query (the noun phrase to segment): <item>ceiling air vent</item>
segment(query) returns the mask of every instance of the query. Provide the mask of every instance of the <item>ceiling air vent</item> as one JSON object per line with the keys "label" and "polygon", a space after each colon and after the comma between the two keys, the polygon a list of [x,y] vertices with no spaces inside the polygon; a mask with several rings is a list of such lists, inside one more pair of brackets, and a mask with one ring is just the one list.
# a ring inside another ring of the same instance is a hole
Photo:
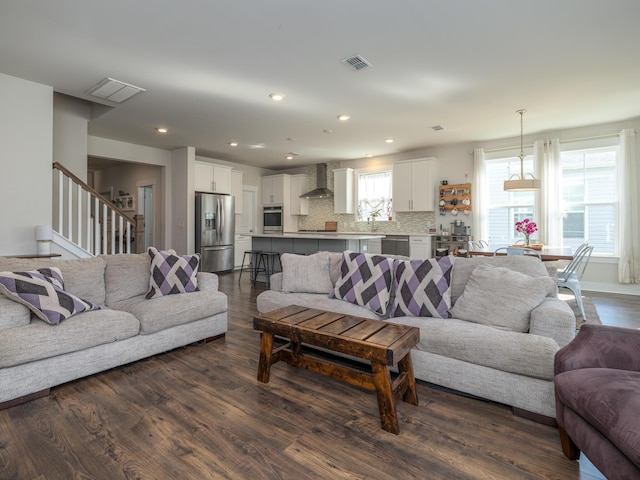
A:
{"label": "ceiling air vent", "polygon": [[370,67],[372,65],[365,59],[359,55],[353,55],[355,56],[348,57],[340,61],[343,63],[350,66],[357,71]]}
{"label": "ceiling air vent", "polygon": [[93,96],[116,103],[121,103],[138,93],[146,91],[145,89],[128,84],[112,78],[105,78],[104,80],[90,89],[89,89],[87,93]]}

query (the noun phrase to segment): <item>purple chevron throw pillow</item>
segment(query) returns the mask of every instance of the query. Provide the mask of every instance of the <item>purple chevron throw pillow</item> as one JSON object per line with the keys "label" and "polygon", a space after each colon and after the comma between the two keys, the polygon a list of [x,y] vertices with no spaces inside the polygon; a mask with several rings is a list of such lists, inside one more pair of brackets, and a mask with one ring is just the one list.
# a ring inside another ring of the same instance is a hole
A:
{"label": "purple chevron throw pillow", "polygon": [[34,271],[16,272],[0,272],[0,291],[9,298],[24,305],[39,318],[49,324],[56,325],[62,321],[76,314],[86,311],[99,310],[100,306],[92,302],[84,300],[65,291],[63,278],[60,269],[56,267],[38,269]]}
{"label": "purple chevron throw pillow", "polygon": [[341,267],[341,278],[337,281],[333,291],[329,293],[329,298],[338,298],[364,307],[380,315],[385,315],[389,303],[392,278],[392,270],[393,260],[384,256],[351,252],[343,252]]}
{"label": "purple chevron throw pillow", "polygon": [[199,254],[178,256],[173,253],[164,251],[160,251],[153,247],[149,247],[148,252],[150,259],[150,266],[151,272],[149,292],[146,295],[146,300],[168,295],[198,291],[197,279],[197,275],[200,259]]}
{"label": "purple chevron throw pillow", "polygon": [[451,276],[453,265],[453,260],[451,256],[446,256],[438,259],[416,260],[403,261],[398,259],[394,260],[395,283],[396,287],[394,300],[390,316],[394,317],[405,316],[450,318],[451,298],[450,292]]}

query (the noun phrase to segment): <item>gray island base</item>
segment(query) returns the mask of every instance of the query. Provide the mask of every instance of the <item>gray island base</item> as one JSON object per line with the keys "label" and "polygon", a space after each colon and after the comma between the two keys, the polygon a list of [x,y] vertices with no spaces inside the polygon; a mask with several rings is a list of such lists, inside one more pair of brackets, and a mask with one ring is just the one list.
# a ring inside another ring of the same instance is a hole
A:
{"label": "gray island base", "polygon": [[[369,240],[385,238],[385,235],[366,234],[316,233],[286,233],[284,234],[258,234],[252,235],[252,249],[268,252],[289,253],[308,255],[321,251],[342,252],[346,250],[369,253]],[[276,260],[273,273],[281,271],[280,266]],[[264,275],[258,275],[258,281],[264,281]]]}

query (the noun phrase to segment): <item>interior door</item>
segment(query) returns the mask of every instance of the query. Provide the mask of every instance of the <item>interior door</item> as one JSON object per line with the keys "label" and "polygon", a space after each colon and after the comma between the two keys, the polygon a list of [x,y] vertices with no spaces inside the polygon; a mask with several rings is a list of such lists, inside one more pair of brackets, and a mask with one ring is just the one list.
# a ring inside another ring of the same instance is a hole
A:
{"label": "interior door", "polygon": [[236,226],[236,233],[241,234],[248,234],[256,232],[256,197],[257,193],[255,190],[247,189],[243,189],[242,196],[243,194],[243,212],[236,216],[237,223]]}

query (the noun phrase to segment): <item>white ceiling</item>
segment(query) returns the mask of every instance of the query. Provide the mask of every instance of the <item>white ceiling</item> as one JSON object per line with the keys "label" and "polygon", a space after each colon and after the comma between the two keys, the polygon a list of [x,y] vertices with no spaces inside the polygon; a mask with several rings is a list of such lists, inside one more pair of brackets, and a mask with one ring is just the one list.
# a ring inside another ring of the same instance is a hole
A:
{"label": "white ceiling", "polygon": [[[518,109],[527,108],[524,120],[525,133],[623,120],[640,115],[640,2],[636,0],[399,0],[111,0],[107,3],[82,0],[0,0],[0,72],[52,86],[58,92],[89,100],[86,91],[107,76],[147,89],[89,123],[91,135],[167,149],[193,145],[197,154],[267,168],[279,168],[407,151],[435,145],[519,136],[520,129]],[[364,56],[373,67],[355,72],[340,61],[353,54]],[[268,98],[271,92],[283,92],[287,98],[277,105]],[[336,117],[343,112],[351,115],[349,122],[339,122]],[[168,126],[169,134],[159,135],[154,128]],[[284,158],[289,151],[299,153],[291,162]],[[230,140],[240,142],[238,147],[229,147]],[[392,145],[383,141],[388,137],[396,139]]]}

